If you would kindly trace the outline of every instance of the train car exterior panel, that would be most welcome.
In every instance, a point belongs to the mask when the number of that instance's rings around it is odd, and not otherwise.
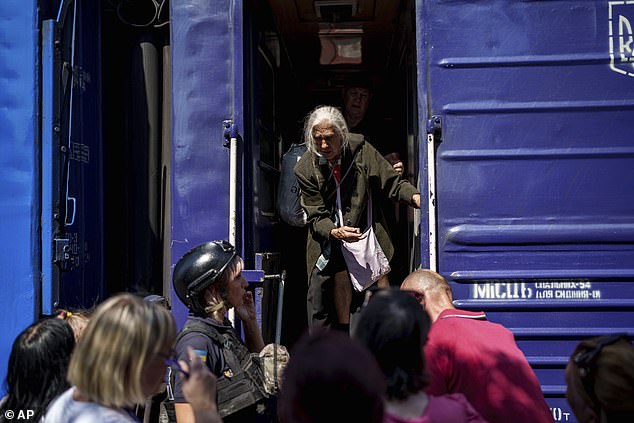
[[[634,79],[612,68],[610,46],[615,32],[610,15],[613,2],[591,1],[510,2],[500,1],[424,2],[428,112],[442,120],[442,141],[436,146],[436,185],[438,228],[438,270],[453,281],[458,306],[487,310],[490,319],[501,323],[513,330],[538,375],[557,421],[575,421],[564,398],[563,368],[576,342],[581,338],[621,331],[632,334],[634,327],[634,200],[630,192],[634,177],[634,151],[629,133],[634,127]],[[633,10],[620,5],[620,13],[631,15]]]
[[[406,123],[409,176],[418,179],[422,195],[432,205],[410,218],[410,239],[419,238],[420,248],[410,249],[409,263],[436,269],[452,282],[457,306],[487,312],[489,319],[510,328],[537,374],[556,421],[575,421],[565,400],[563,369],[575,344],[582,338],[613,332],[634,333],[634,144],[631,135],[634,128],[634,3],[626,1],[412,0],[404,3],[407,17],[403,48],[391,56],[404,58],[396,67],[406,74]],[[120,132],[105,130],[106,120],[145,115],[112,112],[121,96],[109,96],[99,90],[119,84],[102,74],[108,47],[118,54],[118,39],[104,42],[101,24],[120,29],[116,14],[105,2],[58,0],[43,9],[61,8],[57,19],[40,22],[37,1],[26,5],[9,0],[0,5],[0,86],[0,121],[3,125],[0,176],[2,263],[7,272],[0,304],[11,318],[4,321],[0,346],[0,377],[4,379],[11,341],[42,312],[51,313],[57,300],[87,306],[107,295],[109,255],[133,264],[147,251],[127,239],[136,235],[117,231],[108,201],[118,198],[117,184],[129,176],[142,179],[149,173],[130,165],[109,191],[107,178],[117,172],[117,148],[105,144]],[[163,140],[161,155],[169,157],[167,214],[170,228],[164,232],[165,268],[150,275],[162,275],[164,288],[169,286],[170,268],[191,247],[212,239],[231,239],[245,259],[247,269],[277,266],[290,238],[280,240],[274,202],[282,143],[279,116],[285,116],[281,103],[297,101],[295,89],[283,86],[294,64],[261,15],[275,2],[171,0],[169,18],[169,70],[171,86],[166,93],[171,142]],[[121,215],[132,216],[125,227],[134,232],[146,211],[155,210],[159,200],[145,200],[143,180],[130,189],[135,199],[121,204]],[[124,151],[150,155],[159,151],[145,152],[133,131],[121,138],[136,146]],[[187,311],[172,292],[172,309],[180,326]],[[310,83],[335,92],[336,78]],[[128,245],[122,254],[114,254],[119,239]],[[132,288],[132,281],[117,281],[116,288]],[[244,272],[256,282],[264,272]]]
[[[242,106],[242,2],[190,0],[171,2],[172,96],[172,160],[171,247],[172,267],[185,252],[193,247],[209,240],[229,238],[229,194],[230,190],[229,169],[229,151],[225,146],[225,135],[224,120],[231,120],[237,132],[243,125]],[[180,325],[185,321],[186,310],[173,294],[174,312]],[[240,222],[233,222],[240,228]]]
[[[38,315],[39,277],[39,249],[33,247],[39,244],[39,208],[38,133],[36,99],[38,94],[37,57],[38,52],[37,11],[34,1],[28,2],[9,0],[0,4],[0,64],[0,162],[0,235],[2,239],[0,249],[3,277],[1,284],[0,305],[6,316],[0,326],[0,397],[5,391],[6,366],[13,340]]]

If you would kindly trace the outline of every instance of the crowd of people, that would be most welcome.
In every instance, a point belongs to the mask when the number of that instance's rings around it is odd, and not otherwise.
[[[70,327],[67,311],[41,319],[24,330],[15,340],[8,365],[7,393],[0,406],[0,420],[8,423],[7,410],[32,410],[31,420],[48,423],[105,421],[110,422],[169,421],[186,422],[259,422],[314,423],[362,421],[390,423],[551,422],[553,418],[534,373],[508,329],[487,320],[485,313],[460,310],[454,306],[451,287],[441,275],[429,270],[416,270],[405,279],[399,288],[372,288],[366,291],[358,321],[350,334],[322,327],[307,331],[293,348],[287,366],[280,368],[279,390],[271,391],[264,388],[264,367],[256,354],[264,347],[255,318],[253,298],[241,273],[242,260],[226,241],[213,241],[196,247],[180,259],[174,271],[174,288],[191,312],[183,329],[178,334],[172,314],[164,305],[129,294],[117,294],[97,306],[94,312],[78,312],[85,327]],[[634,348],[625,334],[612,334],[580,341],[571,355],[565,374],[568,401],[579,423],[634,422]],[[162,390],[166,374],[174,375],[168,383],[176,409],[175,417],[151,420],[137,409]],[[228,309],[233,308],[245,327],[243,339],[226,318]]]
[[[550,422],[554,421],[535,374],[508,328],[488,320],[485,313],[456,309],[450,284],[437,272],[417,269],[402,280],[386,280],[395,252],[380,203],[386,199],[420,208],[420,192],[403,177],[403,162],[390,162],[361,135],[350,132],[346,120],[360,124],[358,113],[342,113],[336,107],[322,106],[309,113],[304,129],[308,150],[294,168],[301,190],[302,205],[308,214],[307,269],[309,280],[307,303],[309,329],[286,357],[279,348],[267,349],[257,322],[253,295],[242,273],[243,261],[232,244],[214,240],[194,247],[177,261],[172,276],[174,291],[190,313],[180,332],[163,298],[118,294],[98,305],[94,310],[61,311],[31,324],[15,339],[8,364],[6,396],[0,403],[0,423],[12,420],[10,410],[33,410],[30,420],[48,423],[77,422],[264,422],[303,423],[364,422],[405,423]],[[634,348],[624,334],[582,340],[571,354],[565,373],[567,399],[580,423],[634,422]],[[364,109],[369,98],[359,89],[349,92],[350,110]],[[370,241],[371,257],[349,254],[349,244]],[[228,318],[231,308],[241,323],[242,335]],[[357,266],[372,268],[372,275],[357,274]],[[275,358],[272,365],[265,364],[265,350]]]
[[[304,423],[361,421],[391,423],[464,422],[547,422],[554,421],[534,372],[507,329],[486,319],[485,313],[460,310],[453,305],[451,287],[441,275],[429,270],[418,270],[408,275],[399,288],[368,289],[357,324],[351,334],[319,327],[305,333],[293,349],[287,365],[281,371],[279,392],[265,390],[262,364],[253,355],[264,347],[256,324],[245,330],[244,342],[227,319],[226,311],[233,307],[247,328],[255,320],[253,299],[240,272],[243,263],[231,245],[221,240],[195,247],[178,262],[174,274],[174,287],[190,309],[190,317],[178,335],[173,317],[167,307],[131,294],[114,295],[85,316],[85,328],[77,333],[68,322],[66,313],[40,319],[17,336],[10,356],[6,386],[8,394],[2,399],[0,421],[9,421],[6,410],[32,410],[31,421],[54,422],[144,422],[135,409],[161,390],[168,369],[175,372],[176,422],[265,422]],[[582,340],[572,352],[565,373],[568,401],[579,422],[634,422],[634,348],[624,333]]]

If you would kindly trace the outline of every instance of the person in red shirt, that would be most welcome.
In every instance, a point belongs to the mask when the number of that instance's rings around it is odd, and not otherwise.
[[[442,276],[430,270],[417,270],[409,275],[401,285],[401,290],[412,292],[423,306],[433,322],[425,349],[430,380],[427,390],[428,394],[437,395],[452,393],[462,393],[480,414],[491,423],[522,423],[553,422],[553,417],[545,400],[537,377],[516,343],[513,334],[502,325],[488,321],[484,312],[474,312],[457,309],[453,305],[453,295],[450,285]]]

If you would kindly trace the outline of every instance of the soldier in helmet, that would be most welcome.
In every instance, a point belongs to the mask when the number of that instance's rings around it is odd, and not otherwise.
[[[243,262],[232,245],[225,241],[212,241],[198,246],[186,253],[176,264],[173,274],[174,288],[179,298],[189,308],[189,316],[177,339],[175,350],[178,360],[187,360],[187,346],[192,347],[218,379],[218,410],[225,423],[236,421],[267,421],[257,416],[266,413],[267,394],[264,389],[262,368],[259,361],[251,354],[260,352],[265,345],[256,320],[256,313],[252,293],[247,291],[248,283],[242,275]],[[194,422],[194,417],[191,406],[187,403],[183,394],[181,375],[177,374],[174,386],[174,397],[177,422]],[[233,307],[244,328],[244,343],[227,318],[227,312]]]

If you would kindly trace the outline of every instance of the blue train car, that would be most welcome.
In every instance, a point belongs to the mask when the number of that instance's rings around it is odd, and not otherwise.
[[[370,113],[406,165],[405,177],[418,185],[428,202],[420,211],[399,210],[399,245],[403,273],[419,267],[435,269],[452,282],[458,307],[487,311],[489,318],[510,328],[536,371],[556,421],[575,421],[565,400],[564,366],[575,344],[582,338],[613,332],[634,333],[634,93],[634,4],[625,1],[591,0],[510,1],[506,0],[298,0],[44,1],[27,3],[7,0],[0,5],[0,82],[0,108],[2,164],[0,171],[2,266],[6,272],[0,304],[6,312],[0,345],[0,376],[3,380],[10,347],[15,335],[34,319],[59,307],[87,307],[118,291],[165,293],[180,324],[186,311],[170,290],[170,270],[187,249],[211,239],[229,239],[238,246],[254,279],[286,270],[281,341],[290,346],[305,328],[305,229],[285,225],[276,212],[282,153],[301,140],[302,117],[316,104],[341,104],[342,88],[348,81],[367,77],[375,88]],[[259,287],[264,335],[271,338],[274,307],[268,303],[275,284]]]

